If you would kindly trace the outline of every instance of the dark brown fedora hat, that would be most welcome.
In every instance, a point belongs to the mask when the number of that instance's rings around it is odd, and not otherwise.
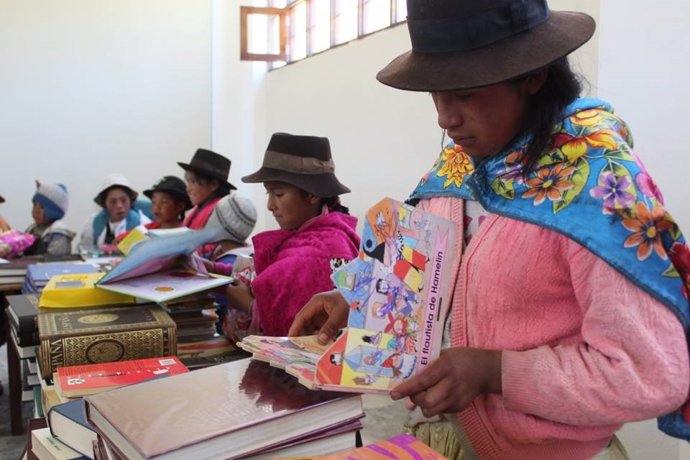
[[[417,91],[441,91],[467,89],[495,84],[524,75],[543,67],[574,51],[590,39],[595,29],[594,19],[582,12],[550,11],[546,0],[408,0],[408,27],[413,49],[396,58],[376,75],[380,82],[399,89]]]
[[[191,170],[217,180],[228,185],[232,190],[237,188],[228,181],[231,162],[229,159],[219,154],[209,150],[203,149],[197,149],[190,163],[177,162],[185,170]]]
[[[286,182],[321,198],[328,198],[351,192],[349,188],[339,182],[334,173],[335,167],[332,157],[328,138],[312,136],[294,135],[283,133],[274,133],[265,152],[262,166],[257,172],[241,178],[244,183],[258,183],[272,181]]]

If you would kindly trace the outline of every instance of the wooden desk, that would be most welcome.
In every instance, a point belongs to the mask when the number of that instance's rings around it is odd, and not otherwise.
[[[8,392],[10,416],[11,435],[18,435],[24,433],[24,422],[22,419],[22,384],[20,358],[14,341],[11,336],[9,312],[7,306],[7,301],[5,295],[20,293],[18,289],[12,292],[6,291],[0,292],[0,299],[3,309],[2,313],[4,321],[5,332],[7,343],[7,352],[8,374],[9,379],[8,386]]]

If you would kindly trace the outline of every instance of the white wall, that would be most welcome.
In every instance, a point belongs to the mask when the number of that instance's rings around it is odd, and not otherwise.
[[[141,192],[166,174],[184,174],[175,161],[188,161],[197,147],[209,147],[211,128],[211,8],[209,0],[97,0],[0,0],[0,192],[7,200],[0,210],[14,228],[23,229],[31,222],[31,198],[35,190],[34,179],[64,182],[71,193],[71,208],[65,218],[69,226],[78,232],[89,214],[97,209],[92,199],[100,189],[104,177],[113,171],[126,174],[134,188]]]

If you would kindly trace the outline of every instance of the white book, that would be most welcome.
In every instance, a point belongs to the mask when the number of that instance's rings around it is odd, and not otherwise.
[[[49,427],[31,431],[32,441],[32,451],[40,460],[63,460],[82,459],[86,458],[80,453],[72,449],[59,441],[51,435]]]

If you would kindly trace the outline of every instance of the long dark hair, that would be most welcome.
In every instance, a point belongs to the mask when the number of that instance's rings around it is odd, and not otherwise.
[[[320,202],[322,208],[325,204],[330,212],[340,212],[344,214],[349,214],[349,208],[343,205],[342,204],[338,196],[334,196],[336,197],[322,198]]]
[[[534,136],[526,151],[525,162],[522,171],[525,176],[532,171],[538,159],[545,149],[549,148],[552,143],[552,137],[554,129],[559,122],[564,108],[580,95],[582,88],[582,78],[572,70],[566,56],[549,65],[546,69],[547,75],[544,83],[540,90],[529,99],[525,119],[523,132],[529,132]],[[516,84],[529,76],[523,76],[513,80]]]

